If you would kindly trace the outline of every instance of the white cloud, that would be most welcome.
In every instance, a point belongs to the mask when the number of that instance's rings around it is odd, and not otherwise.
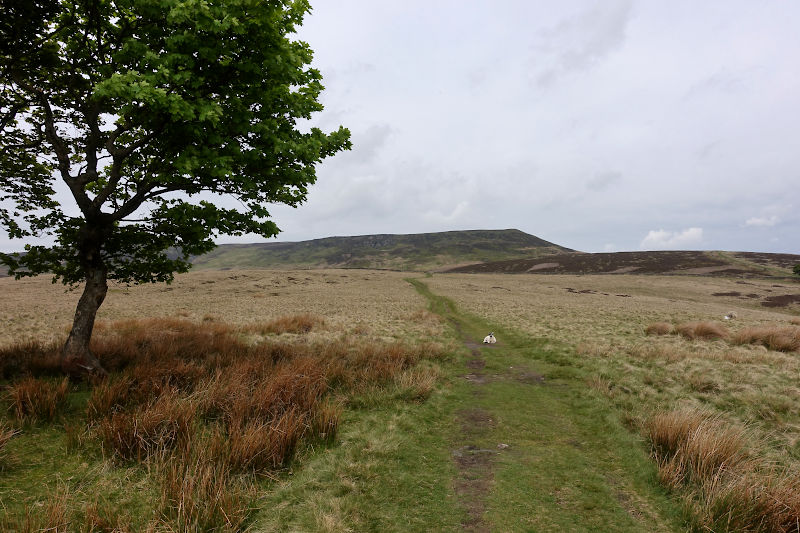
[[[703,229],[698,227],[693,227],[679,232],[672,232],[661,229],[657,230],[651,230],[642,241],[640,245],[640,249],[677,249],[700,244],[703,239]]]
[[[774,215],[769,217],[752,217],[746,220],[745,226],[760,227],[771,227],[776,225],[779,220],[777,216]]]

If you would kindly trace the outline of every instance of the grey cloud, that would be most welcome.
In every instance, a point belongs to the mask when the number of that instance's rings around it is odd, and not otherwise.
[[[542,88],[552,85],[558,78],[570,72],[583,70],[597,63],[622,46],[625,40],[626,30],[632,14],[632,2],[628,0],[619,0],[614,2],[600,1],[591,8],[563,20],[540,33],[538,42],[533,46],[534,54],[531,64],[536,65],[544,62],[547,66],[534,75],[535,83]]]
[[[709,142],[703,145],[696,151],[695,155],[698,160],[703,160],[707,159],[712,156],[717,150],[720,144],[720,140],[714,140],[716,141]]]
[[[352,156],[349,160],[354,160],[362,164],[373,161],[379,154],[381,150],[386,144],[393,133],[392,127],[388,124],[375,124],[359,132],[353,132],[353,147],[351,151]]]
[[[604,172],[596,175],[586,183],[586,188],[592,191],[598,192],[606,190],[616,183],[620,182],[622,179],[622,174],[619,172],[609,171],[611,172]]]
[[[758,75],[760,69],[752,68],[745,69],[735,72],[727,68],[723,68],[710,75],[692,84],[686,92],[685,99],[691,99],[708,93],[717,94],[726,94],[730,95],[744,91],[750,90],[750,81],[753,77]]]

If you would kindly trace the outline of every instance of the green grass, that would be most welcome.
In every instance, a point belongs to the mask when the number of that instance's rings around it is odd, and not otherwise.
[[[445,389],[435,394],[423,404],[413,404],[385,399],[382,404],[375,401],[355,410],[348,410],[342,421],[339,441],[335,446],[308,454],[299,460],[299,467],[291,475],[268,487],[259,503],[260,510],[255,519],[256,529],[267,531],[357,531],[362,532],[457,531],[464,514],[454,502],[451,483],[455,470],[450,456],[448,437],[454,430],[451,394]]]
[[[147,472],[132,465],[116,465],[105,459],[98,447],[69,438],[65,427],[71,426],[78,436],[82,430],[81,425],[84,421],[82,415],[88,394],[83,386],[73,386],[69,397],[71,405],[68,411],[53,424],[40,423],[17,425],[21,431],[5,448],[7,458],[2,465],[0,473],[0,527],[4,517],[22,517],[27,512],[36,513],[58,494],[66,493],[73,500],[113,509],[115,516],[123,517],[134,526],[142,526],[150,516],[156,496]],[[73,509],[80,514],[84,509]]]

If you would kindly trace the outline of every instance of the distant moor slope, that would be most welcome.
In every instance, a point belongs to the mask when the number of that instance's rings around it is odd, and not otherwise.
[[[636,252],[555,254],[533,258],[516,259],[469,265],[449,269],[448,272],[476,273],[530,273],[585,274],[622,274],[626,273],[649,274],[735,275],[744,276],[790,277],[793,265],[800,264],[800,255],[745,252],[685,251],[643,251]]]
[[[385,234],[345,237],[334,237],[290,243],[235,244],[221,245],[211,252],[193,259],[194,268],[205,269],[281,268],[382,268],[402,270],[419,270],[436,269],[466,264],[571,252],[571,250],[515,229],[501,230],[477,230],[401,235]]]

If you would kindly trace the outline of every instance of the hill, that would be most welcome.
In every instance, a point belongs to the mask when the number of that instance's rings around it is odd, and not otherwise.
[[[574,251],[515,229],[500,230],[476,230],[402,235],[386,234],[343,237],[332,237],[299,242],[221,245],[209,253],[192,259],[195,269],[326,268],[371,268],[405,270],[423,270],[444,268],[471,263],[535,257],[557,253],[563,254]]]
[[[655,274],[732,275],[745,276],[790,277],[793,265],[800,264],[800,255],[744,252],[678,251],[643,251],[636,252],[555,254],[533,258],[516,259],[463,266],[445,270],[449,272],[476,273],[538,273],[561,274],[620,274],[624,273]]]

